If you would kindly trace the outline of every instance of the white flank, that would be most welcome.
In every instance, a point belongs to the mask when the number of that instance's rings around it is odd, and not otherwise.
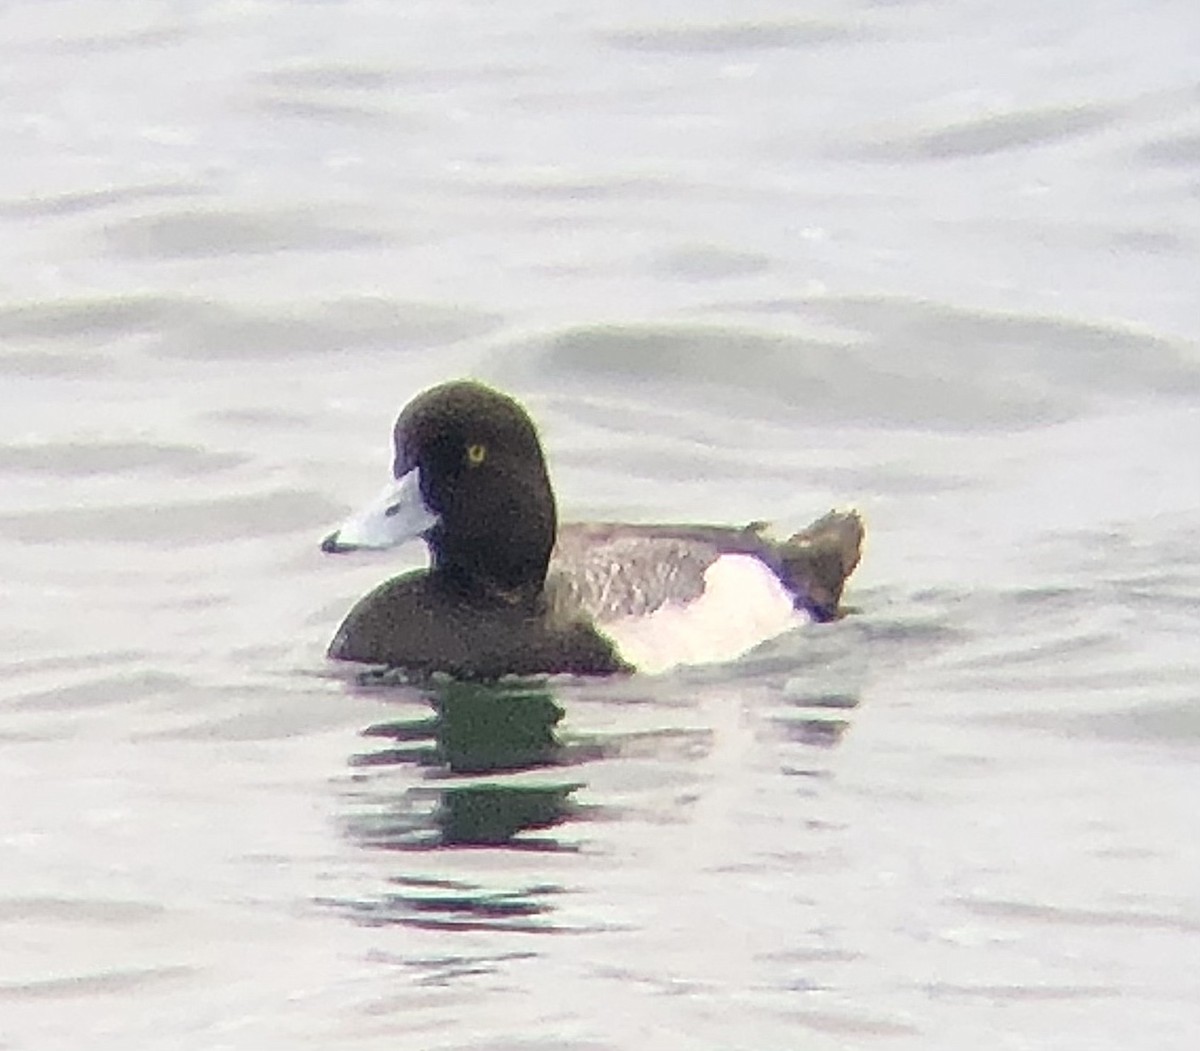
[[[809,621],[808,616],[793,606],[793,596],[766,565],[751,555],[738,554],[719,557],[704,574],[705,587],[702,596],[688,604],[669,603],[649,615],[625,617],[600,625],[600,629],[616,644],[619,653],[641,672],[656,674],[681,665],[716,663],[733,660],[761,643]]]

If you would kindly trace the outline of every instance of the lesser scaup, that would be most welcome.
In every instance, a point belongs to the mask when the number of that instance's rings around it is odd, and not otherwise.
[[[542,673],[608,674],[731,659],[802,621],[836,619],[844,582],[858,563],[864,530],[856,511],[831,512],[785,541],[771,540],[760,522],[745,527],[600,523],[557,524],[555,500],[536,427],[522,406],[512,398],[476,381],[455,381],[422,392],[405,407],[395,424],[393,478],[376,502],[348,520],[321,544],[325,552],[390,547],[421,536],[428,545],[432,567],[395,577],[370,592],[351,609],[328,648],[330,658],[473,678]]]

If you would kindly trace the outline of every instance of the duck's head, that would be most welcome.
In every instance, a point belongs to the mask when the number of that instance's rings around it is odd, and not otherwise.
[[[510,397],[476,381],[454,381],[419,393],[401,412],[394,429],[393,479],[376,500],[351,517],[323,541],[322,550],[333,553],[390,547],[421,537],[429,546],[434,570],[448,585],[475,593],[519,598],[541,590],[556,531],[555,503],[537,430],[523,407]]]

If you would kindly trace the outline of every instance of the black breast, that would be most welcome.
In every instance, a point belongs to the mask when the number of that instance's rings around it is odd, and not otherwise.
[[[611,643],[584,620],[558,616],[542,608],[532,611],[498,602],[485,605],[469,602],[441,587],[438,577],[421,570],[385,582],[360,600],[346,617],[329,648],[330,658],[399,667],[419,672],[442,671],[462,678],[489,679],[506,675],[559,674],[603,675],[633,670],[616,653]]]

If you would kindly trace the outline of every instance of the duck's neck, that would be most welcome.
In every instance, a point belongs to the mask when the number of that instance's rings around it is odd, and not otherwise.
[[[532,608],[540,601],[556,534],[556,506],[547,477],[497,488],[486,502],[474,501],[470,515],[456,515],[454,507],[445,508],[441,522],[427,535],[434,571],[448,588],[472,600],[492,605]]]

